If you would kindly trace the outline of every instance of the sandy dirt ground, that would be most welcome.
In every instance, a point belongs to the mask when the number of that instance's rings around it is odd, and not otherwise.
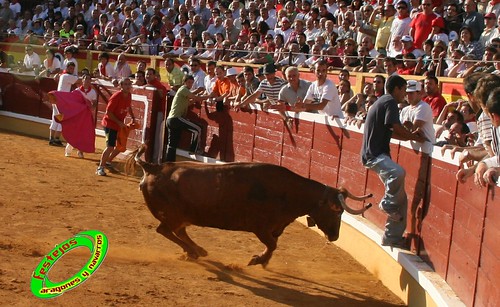
[[[86,155],[85,159],[65,158],[63,148],[50,146],[43,140],[0,131],[0,218],[2,225],[0,232],[0,306],[121,306],[125,305],[144,306],[400,306],[404,304],[350,256],[332,244],[325,244],[325,239],[297,222],[289,226],[279,240],[278,247],[268,266],[246,266],[252,255],[260,253],[264,247],[253,234],[194,227],[187,229],[193,239],[208,251],[208,257],[194,261],[187,260],[179,247],[156,233],[157,222],[147,209],[138,188],[139,178],[127,176],[118,172],[102,178],[94,174],[100,152]],[[53,247],[81,231],[91,229],[101,230],[109,238],[109,251],[101,267],[82,285],[56,298],[45,300],[35,297],[30,290],[31,275],[38,264]],[[57,282],[65,280],[76,273],[89,260],[90,252],[87,248],[78,248],[61,258],[49,273],[50,280]]]

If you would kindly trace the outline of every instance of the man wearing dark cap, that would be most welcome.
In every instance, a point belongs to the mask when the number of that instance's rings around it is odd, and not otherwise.
[[[480,42],[483,47],[487,47],[493,38],[498,37],[499,35],[499,31],[497,27],[497,16],[493,13],[488,13],[484,15],[485,25],[485,27],[483,31],[480,36],[479,40]]]
[[[252,103],[256,102],[257,98],[262,94],[266,94],[266,100],[264,100],[264,109],[266,109],[269,104],[273,105],[277,104],[278,100],[279,93],[283,85],[288,83],[284,80],[275,76],[276,69],[273,63],[263,65],[263,74],[265,75],[265,79],[260,83],[258,88],[254,93],[243,100],[236,108],[240,108]]]

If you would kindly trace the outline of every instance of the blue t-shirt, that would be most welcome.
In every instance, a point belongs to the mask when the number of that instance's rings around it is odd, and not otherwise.
[[[398,104],[391,95],[387,94],[380,97],[369,109],[364,127],[363,144],[362,143],[361,155],[363,164],[370,160],[375,158],[381,154],[386,154],[390,156],[390,140],[392,136],[392,126],[395,124],[400,124]]]

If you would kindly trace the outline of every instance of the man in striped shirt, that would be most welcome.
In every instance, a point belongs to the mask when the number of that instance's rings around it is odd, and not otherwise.
[[[252,94],[244,99],[236,108],[241,108],[248,105],[248,104],[256,102],[257,98],[259,98],[262,93],[267,97],[263,101],[263,110],[267,109],[271,105],[275,105],[278,103],[278,99],[279,93],[281,89],[287,82],[280,78],[275,76],[276,69],[273,63],[264,65],[263,72],[265,76],[265,79],[261,81],[256,91]]]

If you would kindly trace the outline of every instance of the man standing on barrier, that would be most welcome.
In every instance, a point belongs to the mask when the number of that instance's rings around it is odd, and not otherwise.
[[[381,245],[408,249],[408,242],[403,236],[406,227],[407,215],[407,196],[405,190],[405,170],[390,158],[390,141],[392,137],[402,140],[412,140],[420,142],[426,141],[425,137],[405,129],[400,122],[398,104],[405,100],[407,84],[406,80],[399,76],[392,76],[387,80],[386,87],[387,94],[379,98],[369,109],[364,127],[363,142],[361,152],[362,162],[365,167],[374,171],[378,174],[385,187],[385,193],[379,205],[380,209],[387,214],[385,229]]]
[[[201,130],[200,126],[190,121],[185,117],[190,104],[197,101],[202,101],[208,98],[210,96],[198,96],[190,92],[194,82],[194,77],[191,75],[186,75],[183,80],[183,85],[179,88],[174,97],[169,115],[167,119],[168,137],[168,142],[166,158],[167,162],[176,162],[176,150],[179,143],[182,131],[187,130],[191,132],[192,134],[190,150],[191,153],[196,153],[199,145]]]

